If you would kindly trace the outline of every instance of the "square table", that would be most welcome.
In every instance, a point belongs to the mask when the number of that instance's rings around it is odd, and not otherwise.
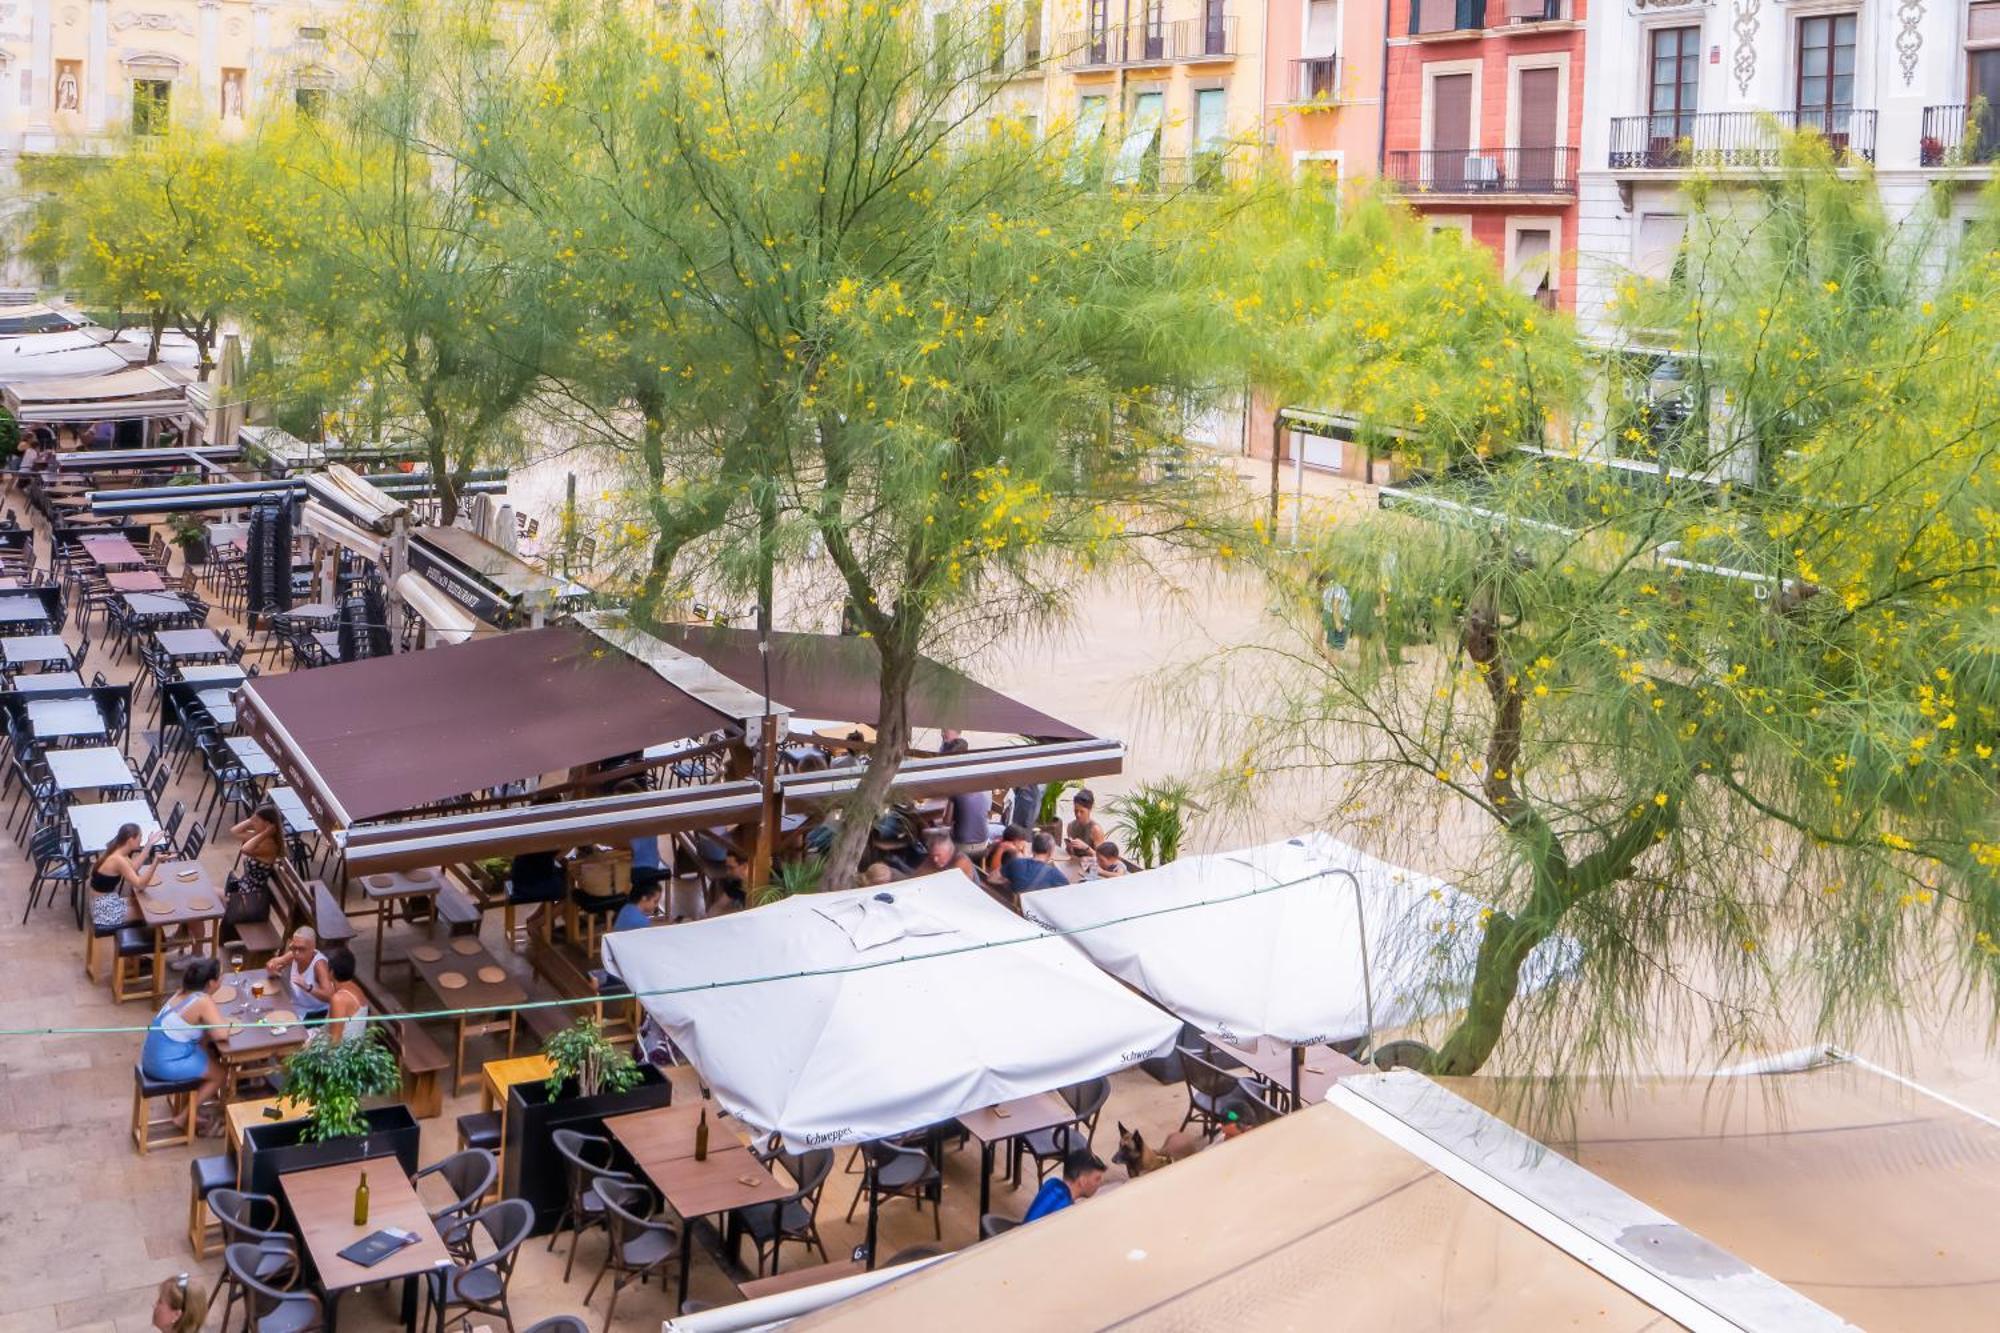
[[[197,690],[195,697],[219,726],[232,727],[237,723],[237,708],[233,695],[233,689],[228,687]]]
[[[456,1034],[452,1091],[456,1096],[465,1080],[464,1063],[465,1045],[471,1036],[506,1032],[508,1056],[513,1056],[518,1024],[514,1007],[528,1002],[526,990],[472,937],[454,937],[443,946],[423,945],[411,950],[410,961],[427,988],[437,997],[442,1008],[464,1010],[505,1010],[498,1013],[458,1013],[455,1018]],[[501,977],[497,981],[485,979],[481,972]],[[378,970],[380,922],[378,917]]]
[[[711,1117],[709,1154],[704,1162],[694,1160],[695,1135],[704,1103],[657,1108],[604,1119],[604,1126],[685,1222],[758,1204],[781,1202],[792,1195],[744,1145],[731,1142],[733,1122],[723,1122],[718,1114]],[[683,1227],[678,1297],[674,1309],[686,1302],[693,1246],[691,1237]]]
[[[171,659],[182,659],[223,656],[229,651],[214,630],[204,628],[157,630],[153,636],[156,643]]]
[[[48,609],[39,597],[16,594],[0,594],[0,624],[16,625],[29,624],[45,624],[51,619]]]
[[[94,698],[31,699],[26,706],[34,737],[41,740],[55,740],[78,736],[101,737],[108,735],[109,728]]]
[[[102,569],[130,568],[147,565],[148,559],[122,533],[83,537],[79,543],[91,560]]]
[[[57,787],[64,792],[126,787],[136,788],[140,783],[123,752],[111,745],[48,750],[46,760]]]
[[[247,674],[242,667],[231,663],[217,664],[190,664],[177,667],[177,678],[182,682],[199,683],[237,684],[247,679]]]
[[[990,1188],[995,1148],[1000,1144],[1030,1133],[1074,1122],[1079,1118],[1076,1111],[1059,1093],[1045,1092],[962,1114],[958,1119],[967,1131],[981,1143],[981,1163],[979,1213],[982,1217],[990,1211]]]
[[[339,1296],[356,1287],[404,1279],[403,1317],[408,1328],[415,1330],[417,1305],[416,1278],[437,1268],[453,1266],[452,1259],[426,1208],[396,1157],[386,1156],[284,1174],[278,1181],[326,1298],[325,1326],[334,1330]],[[371,1267],[363,1267],[341,1257],[339,1251],[390,1225],[415,1233],[419,1240],[388,1255]],[[369,1177],[369,1220],[359,1227],[353,1222],[354,1196],[364,1170]]]
[[[277,1072],[283,1057],[304,1044],[312,1030],[302,1026],[281,983],[272,979],[265,968],[226,971],[220,976],[221,986],[213,998],[224,1018],[239,1026],[218,1046],[226,1076],[221,1096],[225,1102],[231,1099],[240,1080],[249,1075]],[[265,990],[261,996],[253,992],[258,986]]]
[[[295,621],[304,622],[320,622],[333,620],[337,614],[336,608],[326,603],[307,603],[292,606],[285,614]]]
[[[400,903],[406,921],[411,920],[411,900],[419,898],[433,901],[443,885],[441,869],[434,867],[364,875],[358,879],[365,897],[375,904],[375,973],[379,978],[383,957],[383,930]]]
[[[84,691],[88,689],[79,673],[73,670],[62,671],[58,670],[17,676],[12,679],[10,689],[17,693],[46,693],[64,690]]]
[[[1205,1040],[1227,1059],[1234,1060],[1255,1073],[1289,1099],[1292,1092],[1292,1074],[1293,1046],[1269,1037],[1259,1037],[1253,1047],[1224,1041],[1214,1034],[1204,1033]],[[1303,1061],[1299,1078],[1299,1100],[1308,1105],[1323,1100],[1335,1083],[1351,1074],[1366,1072],[1362,1066],[1327,1045],[1315,1044],[1303,1048]]]
[[[167,586],[164,576],[154,569],[136,569],[108,573],[105,577],[107,586],[114,592],[125,593],[163,592]]]
[[[140,623],[184,617],[192,614],[192,609],[182,597],[176,594],[164,592],[137,592],[123,594],[122,599],[132,618]]]
[[[73,663],[73,651],[61,636],[52,634],[30,634],[0,638],[0,655],[9,666],[60,662],[69,667]]]
[[[141,797],[121,800],[94,803],[72,804],[67,811],[67,818],[82,850],[88,855],[103,851],[121,826],[127,823],[139,825],[142,835],[160,828],[158,818],[150,803]]]
[[[155,1000],[165,998],[165,927],[187,925],[199,949],[215,955],[224,908],[224,893],[212,874],[196,860],[158,862],[155,883],[138,893],[138,903],[145,925],[154,930],[153,971]]]
[[[241,1168],[247,1165],[247,1156],[241,1150],[246,1130],[263,1124],[302,1119],[311,1113],[311,1101],[280,1097],[227,1102],[224,1109],[226,1151],[239,1163],[238,1188],[245,1188]]]
[[[233,736],[225,739],[225,743],[237,760],[252,777],[272,777],[280,773],[276,763],[257,741],[249,737]]]
[[[296,790],[287,786],[276,786],[266,789],[265,798],[278,809],[288,834],[296,836],[317,832],[317,825]]]

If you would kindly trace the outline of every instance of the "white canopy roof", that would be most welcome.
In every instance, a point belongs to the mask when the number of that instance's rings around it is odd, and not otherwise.
[[[1431,876],[1389,864],[1322,833],[1231,853],[1184,858],[1158,869],[1024,894],[1022,906],[1029,919],[1064,934],[1098,964],[1206,1032],[1233,1040],[1269,1036],[1288,1043],[1341,1042],[1401,1024],[1456,1003],[1430,985],[1437,968],[1433,952],[1475,917],[1484,905]]]
[[[1015,917],[959,872],[886,886],[800,896],[718,919],[606,936],[605,959],[696,1066],[722,1106],[761,1132],[777,1131],[796,1149],[892,1136],[1006,1100],[1081,1082],[1167,1052],[1180,1023],[1118,985],[1062,941]]]

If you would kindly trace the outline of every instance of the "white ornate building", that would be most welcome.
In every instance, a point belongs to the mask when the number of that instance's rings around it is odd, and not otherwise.
[[[1578,230],[1578,316],[1588,334],[1603,329],[1605,300],[1627,272],[1663,277],[1682,233],[1686,209],[1679,188],[1695,168],[1750,174],[1770,156],[1772,121],[1819,130],[1858,159],[1871,160],[1886,204],[1904,215],[1938,178],[1955,180],[1955,211],[1967,214],[2000,146],[2000,0],[1603,0],[1590,6]],[[1983,125],[1971,109],[1982,98],[1995,108]]]

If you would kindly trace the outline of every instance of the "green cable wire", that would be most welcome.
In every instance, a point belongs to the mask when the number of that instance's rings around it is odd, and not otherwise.
[[[1320,871],[1300,878],[1250,888],[1240,892],[1148,909],[1068,929],[1044,928],[1033,935],[961,945],[922,954],[896,956],[834,967],[724,979],[691,985],[663,987],[611,995],[531,1001],[518,1004],[360,1015],[350,1018],[299,1019],[282,1026],[319,1027],[358,1021],[365,1024],[426,1020],[607,1003],[630,998],[637,999],[842,975],[1079,935],[1147,919],[1248,899],[1324,879],[1330,871]],[[0,1027],[0,1037],[63,1037],[144,1034],[152,1029],[150,1024],[93,1027]],[[188,1025],[198,1031],[227,1030],[255,1024],[230,1023],[219,1025]]]

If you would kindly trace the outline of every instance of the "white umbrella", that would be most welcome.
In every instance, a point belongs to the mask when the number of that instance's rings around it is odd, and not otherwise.
[[[1472,940],[1481,903],[1431,876],[1394,866],[1321,833],[1231,853],[1186,858],[1157,869],[1025,894],[1022,905],[1029,919],[1062,933],[1099,965],[1199,1028],[1238,1045],[1266,1036],[1291,1045],[1347,1041],[1457,1005],[1458,999],[1435,988],[1439,949],[1457,949]],[[1548,969],[1537,964],[1527,981],[1545,980]]]
[[[1166,1053],[1179,1033],[1179,1023],[1110,979],[1068,945],[1008,912],[962,874],[950,872],[876,888],[804,895],[720,919],[607,935],[604,957],[697,1068],[721,1105],[760,1132],[779,1132],[795,1150],[889,1137],[1004,1101],[1085,1081]]]

